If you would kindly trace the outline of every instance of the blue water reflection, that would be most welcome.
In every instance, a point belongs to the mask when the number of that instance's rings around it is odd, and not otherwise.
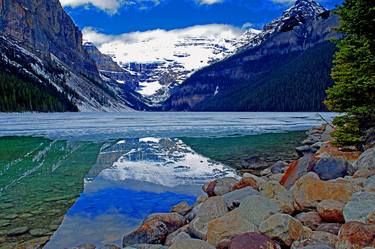
[[[62,224],[45,247],[47,249],[59,249],[72,247],[87,243],[102,246],[109,243],[114,243],[120,245],[121,239],[124,234],[139,226],[143,219],[152,213],[169,212],[173,206],[182,201],[192,204],[202,192],[201,185],[211,179],[221,176],[236,176],[233,170],[219,163],[196,153],[179,139],[146,137],[139,139],[125,139],[105,144],[102,148],[96,163],[86,176],[84,191],[76,202],[67,213]]]

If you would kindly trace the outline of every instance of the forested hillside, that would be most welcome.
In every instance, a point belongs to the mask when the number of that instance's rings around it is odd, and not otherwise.
[[[43,86],[32,81],[19,76],[16,74],[7,72],[0,66],[0,112],[23,112],[27,111],[48,112],[78,111],[77,107],[70,103],[67,97],[51,87]]]
[[[333,54],[336,50],[335,45],[329,42],[325,42],[305,51],[301,54],[297,53],[290,54],[289,58],[279,59],[286,64],[278,68],[266,62],[267,66],[275,69],[266,73],[264,77],[248,79],[232,88],[225,90],[212,98],[195,106],[194,110],[214,111],[218,109],[228,111],[324,111],[326,108],[323,102],[326,97],[325,90],[333,84],[330,74]]]

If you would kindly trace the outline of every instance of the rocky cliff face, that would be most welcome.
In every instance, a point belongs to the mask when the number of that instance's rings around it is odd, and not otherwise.
[[[311,70],[316,70],[319,74],[308,76],[309,88],[315,89],[311,84],[321,84],[320,80],[330,84],[329,72],[334,50],[330,45],[324,46],[311,52],[317,45],[327,42],[330,38],[338,38],[339,34],[333,30],[338,24],[338,17],[326,10],[314,1],[308,0],[298,0],[293,7],[284,12],[283,16],[265,26],[264,30],[245,48],[234,56],[205,68],[199,71],[177,88],[164,105],[164,110],[184,110],[215,111],[223,110],[230,111],[290,111],[307,110],[311,103],[298,105],[304,108],[298,109],[279,108],[290,100],[285,96],[273,103],[273,100],[269,99],[266,108],[258,108],[252,100],[241,101],[254,93],[253,99],[261,97],[265,93],[255,92],[271,82],[275,87],[266,90],[274,95],[281,95],[280,85],[285,85],[282,79],[287,74],[295,75],[294,79],[289,77],[288,82],[295,81],[295,88],[301,87],[299,94],[304,95],[302,87],[297,85],[302,78],[296,70],[297,66],[291,63],[300,65],[307,60],[314,60],[320,56],[313,55],[318,52],[330,55],[319,63],[307,63]],[[319,100],[315,99],[310,101],[322,101],[324,97],[324,89],[320,90],[319,85]],[[271,80],[270,74],[277,72]],[[290,68],[284,68],[290,63]],[[299,97],[294,95],[294,99]],[[278,108],[273,109],[274,105]]]
[[[98,75],[96,67],[84,51],[82,45],[82,35],[79,29],[75,25],[71,19],[66,13],[58,0],[0,0],[0,11],[1,15],[0,24],[0,32],[18,41],[21,46],[33,52],[37,55],[43,58],[50,58],[51,54],[55,56],[70,68],[94,79],[98,79]]]
[[[81,32],[64,10],[58,0],[0,0],[0,48],[1,56],[0,61],[3,67],[10,72],[26,77],[46,87],[53,87],[67,96],[70,101],[81,111],[119,111],[137,108],[144,109],[139,95],[130,89],[119,86],[117,82],[100,74],[95,63],[84,49],[82,43],[82,36]]]

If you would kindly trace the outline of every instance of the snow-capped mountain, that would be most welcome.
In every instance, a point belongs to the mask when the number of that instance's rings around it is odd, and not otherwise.
[[[232,56],[198,71],[179,86],[174,89],[170,98],[163,105],[163,110],[176,111],[298,111],[324,110],[324,105],[320,105],[326,96],[324,92],[332,83],[330,76],[333,55],[336,47],[328,41],[341,38],[336,30],[339,20],[338,16],[311,0],[297,0],[293,6],[284,12],[282,16],[264,27],[261,33],[255,36],[238,52]],[[312,95],[306,99],[307,93]]]
[[[158,30],[125,34],[115,37],[101,37],[109,40],[97,45],[99,49],[103,54],[110,55],[114,61],[118,63],[125,71],[124,73],[112,72],[105,72],[112,78],[123,84],[131,84],[136,91],[146,97],[151,105],[157,104],[162,102],[168,98],[172,89],[181,83],[198,70],[217,61],[221,60],[228,56],[233,54],[239,48],[249,43],[260,31],[252,29],[246,30],[236,29],[230,26],[224,25],[203,25],[177,30],[168,31]],[[94,36],[101,35],[92,30],[88,29],[84,30],[84,36],[87,41],[94,40]]]

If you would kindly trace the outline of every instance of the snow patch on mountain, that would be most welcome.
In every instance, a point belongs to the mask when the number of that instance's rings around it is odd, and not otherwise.
[[[193,73],[198,70],[216,61],[219,61],[232,54],[240,47],[245,45],[261,31],[251,29],[243,30],[227,25],[212,24],[210,25],[203,25],[180,29],[167,31],[158,29],[144,32],[136,32],[119,35],[107,35],[99,33],[90,28],[83,29],[84,39],[94,43],[102,53],[108,55],[123,68],[133,76],[131,81],[126,83],[133,84],[137,91],[144,96],[148,97],[151,103],[159,103],[168,98],[172,88],[181,83]]]

